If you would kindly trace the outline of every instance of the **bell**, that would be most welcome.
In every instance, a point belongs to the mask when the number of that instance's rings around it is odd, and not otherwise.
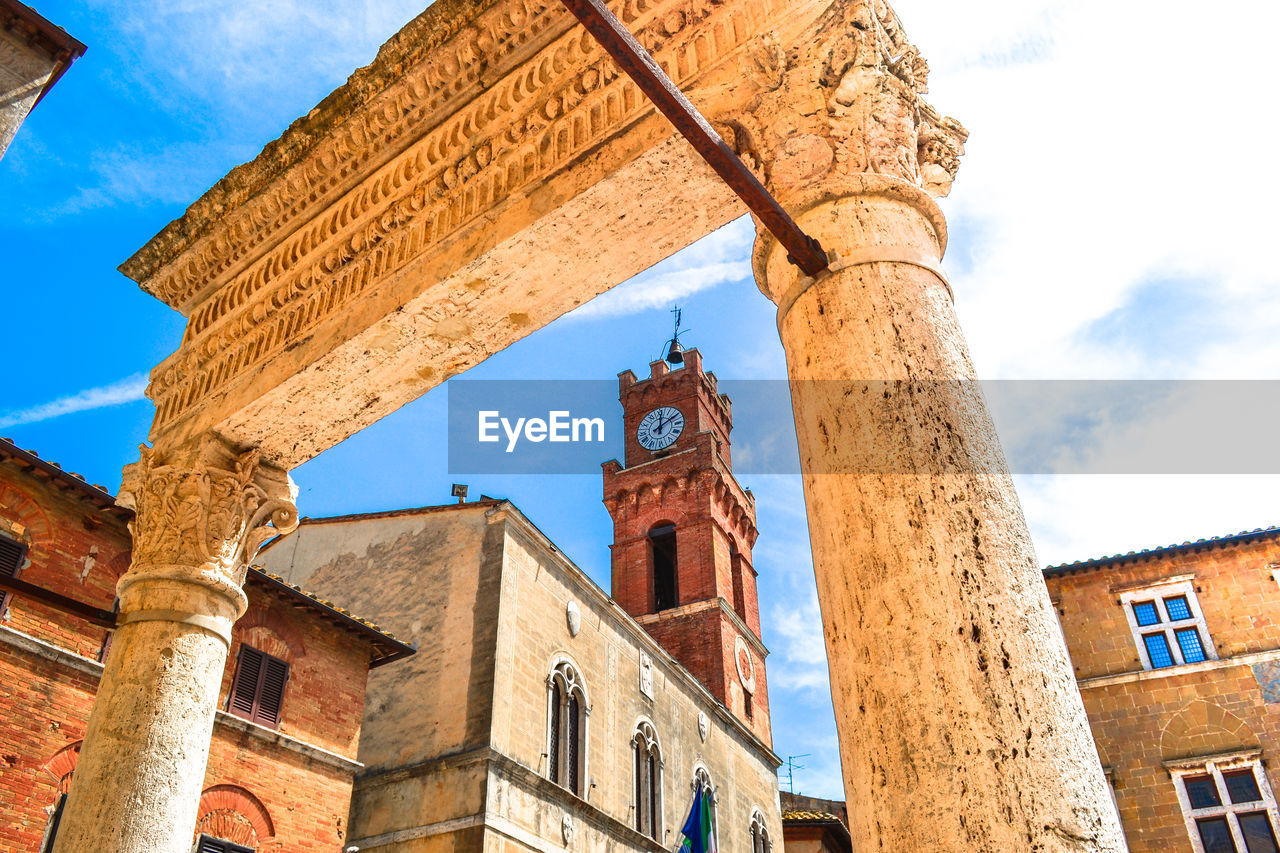
[[[670,365],[683,365],[684,359],[682,348],[677,339],[672,339],[670,343],[670,347],[665,359]]]

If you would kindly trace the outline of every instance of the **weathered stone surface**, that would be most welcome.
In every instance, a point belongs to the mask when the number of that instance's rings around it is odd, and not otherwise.
[[[153,437],[195,434],[211,429],[289,469],[445,380],[728,221],[743,210],[734,197],[556,1],[507,0],[495,3],[436,3],[386,46],[377,59],[248,165],[235,170],[121,269],[190,318],[182,347],[153,373],[149,394],[158,404]],[[660,0],[623,4],[620,16],[694,99],[717,107],[740,94],[740,64],[752,62],[764,32],[784,41],[821,9],[813,0]]]
[[[151,376],[157,447],[180,447],[210,432],[282,469],[292,467],[717,226],[741,208],[554,0],[443,1],[412,23],[375,61],[249,165],[237,170],[122,268],[190,319],[182,347]],[[867,849],[1116,851],[1121,843],[1080,705],[1034,564],[1030,542],[981,397],[952,381],[874,400],[795,393],[796,416],[850,799],[861,807],[854,833]],[[760,237],[754,262],[762,289],[781,306],[779,324],[793,379],[968,379],[973,374],[938,265],[946,229],[928,194],[948,191],[967,134],[923,101],[928,68],[881,0],[627,0],[620,17],[757,169],[800,224],[835,253],[835,264],[815,282],[801,279],[767,234]],[[208,651],[191,651],[184,680],[137,645],[137,671],[107,671],[103,719],[153,713],[178,682],[185,693],[173,708],[196,722],[172,737],[189,754],[205,708]],[[828,475],[820,471],[875,447],[915,473],[947,457],[977,462],[986,475]],[[168,734],[127,764],[126,781],[153,764],[162,779],[173,768]],[[157,835],[120,849],[180,849]],[[147,639],[153,651],[171,642],[166,634]],[[111,693],[136,682],[137,698]]]
[[[1118,851],[1124,844],[1012,482],[973,372],[939,262],[946,244],[945,221],[928,193],[945,194],[958,164],[966,131],[922,102],[927,69],[890,10],[880,2],[834,3],[796,50],[776,55],[776,85],[759,96],[738,120],[740,148],[756,156],[769,188],[834,259],[830,269],[810,280],[788,263],[774,238],[761,231],[753,258],[760,288],[779,306],[779,327],[788,363],[813,549],[855,849]]]
[[[107,849],[128,853],[186,850],[190,844],[206,767],[218,693],[230,643],[231,626],[247,607],[242,585],[246,564],[270,532],[287,532],[296,522],[291,483],[283,472],[262,464],[256,451],[237,453],[220,441],[209,436],[194,445],[158,453],[144,448],[142,460],[128,468],[119,501],[137,513],[133,524],[133,564],[117,585],[121,614],[70,791],[68,808],[58,838],[58,848],[69,853]]]
[[[42,51],[29,48],[17,33],[10,33],[0,30],[0,156],[2,156],[19,128],[29,113],[56,64],[54,60]]]
[[[366,850],[483,849],[475,835],[483,832],[486,849],[671,850],[687,811],[695,767],[705,767],[717,786],[721,850],[751,850],[749,828],[752,811],[759,811],[774,838],[782,837],[775,775],[777,759],[750,726],[736,717],[506,501],[485,502],[307,521],[297,534],[268,548],[261,557],[269,569],[347,602],[419,645],[415,657],[373,673],[359,757],[369,768],[356,782],[350,831],[352,843]],[[558,661],[571,661],[587,693],[584,788],[581,798],[547,779],[548,677]],[[656,843],[636,831],[633,739],[642,720],[657,734],[662,764]],[[572,633],[563,615],[570,602],[581,611],[580,631]],[[646,658],[650,667],[649,694],[643,691],[641,669]],[[574,840],[566,845],[563,818],[569,816]]]

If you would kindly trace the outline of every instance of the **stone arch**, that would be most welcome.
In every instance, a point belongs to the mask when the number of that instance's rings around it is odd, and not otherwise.
[[[293,623],[271,607],[257,602],[250,607],[236,625],[241,642],[268,654],[286,661],[292,665],[298,658],[305,657],[306,649],[301,633]]]
[[[59,793],[64,794],[68,792],[71,779],[78,762],[82,741],[75,741],[56,752],[45,765],[44,769],[57,782]]]
[[[256,849],[259,844],[274,837],[275,833],[274,825],[268,811],[261,801],[248,791],[238,786],[221,784],[206,789],[201,795],[195,837],[204,834]]]
[[[1259,746],[1256,735],[1243,719],[1212,702],[1198,699],[1187,704],[1163,726],[1160,739],[1161,756],[1165,761],[1202,755],[1208,755]]]

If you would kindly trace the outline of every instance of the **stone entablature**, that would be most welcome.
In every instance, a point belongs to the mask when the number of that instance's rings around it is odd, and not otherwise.
[[[475,270],[441,290],[446,280],[537,221],[553,206],[542,201],[568,197],[611,175],[673,134],[635,87],[558,4],[512,1],[477,9],[462,3],[436,4],[405,29],[371,65],[245,167],[237,169],[121,269],[190,318],[182,348],[155,371],[149,395],[157,402],[156,436],[201,410],[217,409],[189,429],[217,425],[247,402],[243,386],[288,352],[289,371],[314,365],[335,346],[430,290],[425,329],[434,373],[417,384],[415,395],[524,333],[529,311],[513,307],[491,320],[502,328],[484,329],[478,318],[493,297]],[[624,5],[622,17],[680,84],[711,93],[731,80],[761,34],[817,14],[812,3],[754,0],[731,4],[670,0]],[[545,322],[637,270],[629,267],[584,285],[560,284],[578,291],[536,322]],[[677,205],[663,205],[663,232],[698,227],[679,238],[686,242],[704,232],[701,213],[679,213]],[[348,309],[357,299],[381,306],[351,324]],[[301,460],[293,448],[270,448],[270,457],[289,466]],[[618,145],[624,131],[651,117],[643,132]],[[574,223],[577,230],[598,231],[594,216]],[[460,315],[472,316],[468,329],[454,328]],[[700,196],[701,178],[681,191]],[[635,187],[619,189],[630,201],[638,199]],[[704,199],[720,199],[716,187]]]

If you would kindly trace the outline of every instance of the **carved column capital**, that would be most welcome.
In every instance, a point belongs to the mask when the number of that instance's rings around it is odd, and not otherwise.
[[[264,543],[273,536],[289,532],[297,526],[296,489],[287,472],[263,461],[257,450],[238,451],[216,436],[206,434],[192,443],[173,448],[140,448],[141,460],[126,467],[117,503],[136,512],[130,527],[133,538],[133,566],[119,586],[123,611],[131,609],[125,605],[126,590],[139,579],[164,579],[214,588],[236,601],[236,609],[242,613],[244,598],[240,589],[247,567]]]
[[[957,171],[967,133],[957,120],[943,117],[920,96],[927,92],[928,64],[906,37],[895,13],[884,0],[836,0],[819,19],[786,50],[773,37],[762,37],[742,75],[742,86],[756,91],[741,110],[719,118],[732,134],[734,146],[785,206],[803,205],[816,194],[828,196],[858,189],[860,175],[875,174],[900,179],[939,197],[946,196]]]

